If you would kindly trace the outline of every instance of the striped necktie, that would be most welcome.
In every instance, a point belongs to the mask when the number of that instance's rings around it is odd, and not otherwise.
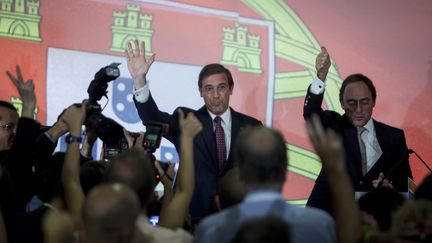
[[[358,127],[357,130],[358,139],[359,143],[360,152],[361,156],[362,170],[363,175],[365,175],[367,172],[367,164],[366,149],[365,144],[361,136],[364,131],[366,131],[366,128],[362,127]]]

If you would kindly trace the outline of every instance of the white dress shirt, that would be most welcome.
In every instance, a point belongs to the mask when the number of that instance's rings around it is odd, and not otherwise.
[[[373,167],[382,154],[382,150],[378,142],[374,126],[373,120],[372,118],[364,125],[365,131],[360,135],[365,145],[366,150],[367,170],[368,171]],[[326,84],[321,80],[317,77],[315,77],[310,87],[310,92],[316,95],[320,95],[324,92]]]
[[[372,118],[364,125],[365,130],[361,135],[361,137],[365,145],[366,150],[367,170],[368,172],[378,160],[382,154],[383,153],[376,136],[374,125]]]
[[[224,131],[225,143],[225,145],[227,153],[226,152],[227,160],[229,155],[231,143],[231,131],[232,123],[231,110],[228,106],[228,109],[220,116],[222,120],[221,125]],[[137,102],[142,103],[143,103],[147,102],[150,95],[150,93],[148,85],[146,83],[146,85],[139,89],[134,89],[133,93],[135,98]],[[215,126],[214,119],[217,116],[208,110],[207,110],[209,113],[213,122],[213,131],[215,130]]]
[[[231,110],[228,106],[228,109],[221,115],[220,115],[222,122],[221,120],[221,125],[224,131],[225,145],[227,153],[226,154],[226,159],[228,159],[230,149],[231,141],[231,133],[232,121]],[[217,116],[211,112],[208,110],[207,110],[209,113],[213,122],[213,131],[215,131],[215,125],[214,118]]]

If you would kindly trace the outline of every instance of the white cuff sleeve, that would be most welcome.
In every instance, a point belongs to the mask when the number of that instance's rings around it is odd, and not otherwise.
[[[310,87],[310,92],[316,95],[319,95],[323,93],[325,88],[326,84],[317,77],[315,77]]]
[[[149,89],[147,84],[141,88],[136,90],[134,88],[133,94],[138,103],[143,103],[147,102],[148,99],[150,95]]]

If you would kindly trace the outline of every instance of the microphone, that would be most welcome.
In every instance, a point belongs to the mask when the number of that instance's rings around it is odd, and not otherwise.
[[[394,171],[402,162],[405,156],[411,154],[415,154],[428,170],[432,173],[432,171],[431,169],[423,159],[412,149],[406,149],[396,164],[385,174],[383,175],[386,177]],[[379,188],[382,185],[383,181],[383,179],[378,185]]]
[[[405,156],[410,154],[410,149],[406,148],[408,149],[405,149],[402,155],[396,163],[384,174],[384,179],[379,182],[377,187],[381,187],[385,178],[388,178],[388,175],[392,174],[392,173],[404,160]]]
[[[406,155],[411,154],[410,151],[411,150],[407,148],[397,162],[397,163],[393,164],[395,165],[389,169],[386,174],[384,174],[386,178],[389,174],[390,174],[403,162]]]
[[[420,156],[412,149],[408,149],[408,153],[411,154],[415,154],[416,156],[423,164],[429,171],[430,172],[432,173],[432,170],[428,165],[421,157],[422,156]]]

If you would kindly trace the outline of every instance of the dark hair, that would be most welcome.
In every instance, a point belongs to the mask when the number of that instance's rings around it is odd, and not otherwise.
[[[38,187],[38,195],[42,202],[50,202],[54,198],[58,196],[63,197],[63,185],[61,179],[62,170],[65,156],[65,152],[56,152],[50,156],[46,159],[45,166],[38,173],[38,180],[37,182],[41,184]]]
[[[212,63],[214,64],[209,64],[203,67],[199,74],[198,85],[199,89],[203,88],[202,87],[202,83],[204,79],[214,74],[224,73],[226,76],[228,80],[228,84],[231,89],[234,85],[234,82],[232,77],[231,72],[222,65],[217,63]]]
[[[106,162],[102,161],[96,161],[92,160],[94,161],[89,161],[82,164],[80,171],[80,181],[82,189],[83,189],[84,195],[88,194],[92,188],[103,182],[106,173],[108,168],[108,164]]]
[[[362,74],[358,73],[356,74],[349,75],[347,78],[345,78],[340,89],[339,98],[339,99],[342,104],[343,100],[343,97],[346,86],[352,83],[359,82],[363,82],[368,88],[371,93],[372,99],[375,103],[377,94],[376,93],[376,89],[372,81],[366,76]]]
[[[366,212],[373,216],[377,222],[380,230],[383,231],[387,231],[391,226],[392,218],[392,214],[398,210],[402,206],[405,201],[405,199],[400,193],[393,189],[388,187],[380,187],[367,193],[358,199],[358,203],[361,210]]]
[[[238,164],[240,177],[242,181],[250,185],[256,186],[279,185],[281,186],[285,179],[288,162],[288,160],[285,142],[281,133],[275,130],[265,127],[258,126],[254,127],[250,127],[242,130],[239,135],[235,147],[235,157]]]
[[[153,196],[153,192],[155,184],[154,171],[152,166],[150,157],[142,151],[134,149],[130,149],[124,151],[117,156],[112,162],[107,174],[107,179],[112,182],[121,182],[125,184],[135,191],[139,198],[142,207],[147,206],[148,199]],[[129,177],[125,177],[127,176],[119,170],[127,170]]]
[[[236,173],[235,174],[235,169],[230,169],[222,178],[220,184],[218,193],[220,202],[221,209],[224,209],[237,204],[241,202],[244,198],[246,193],[245,189],[239,180]]]
[[[11,103],[6,101],[0,100],[0,107],[3,107],[17,112],[17,110]]]

